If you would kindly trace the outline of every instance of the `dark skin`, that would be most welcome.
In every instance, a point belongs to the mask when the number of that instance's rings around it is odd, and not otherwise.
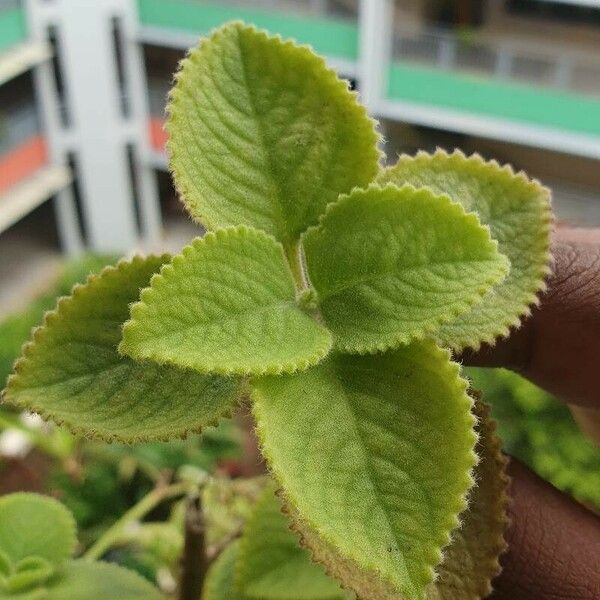
[[[537,384],[568,404],[582,429],[600,445],[600,230],[560,228],[553,238],[554,273],[548,281],[548,291],[541,297],[541,303],[524,322],[522,327],[492,347],[484,347],[477,353],[465,353],[461,358],[464,364],[509,368]],[[489,597],[496,600],[600,600],[600,517],[570,499],[539,478],[517,460],[513,459],[509,463],[511,503],[507,536],[509,548],[501,560],[504,571],[494,581],[494,593]]]

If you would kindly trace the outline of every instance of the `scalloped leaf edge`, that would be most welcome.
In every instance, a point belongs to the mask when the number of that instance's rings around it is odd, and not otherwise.
[[[163,282],[165,274],[172,272],[177,264],[181,264],[190,253],[205,245],[217,243],[221,240],[234,235],[245,237],[255,236],[273,242],[281,251],[283,260],[292,282],[293,276],[282,245],[276,238],[261,230],[244,225],[222,227],[206,233],[203,237],[196,237],[168,262],[162,265],[159,271],[151,277],[148,287],[141,290],[139,301],[130,306],[130,319],[123,324],[123,338],[118,347],[118,352],[122,355],[127,356],[136,361],[150,360],[155,363],[183,368],[180,364],[152,355],[143,356],[126,349],[126,343],[124,339],[127,331],[135,327],[134,320],[147,309],[147,301],[151,299],[154,294],[154,286]],[[322,326],[323,330],[329,333],[328,342],[316,350],[308,357],[259,369],[237,368],[212,368],[204,370],[195,365],[185,367],[200,373],[220,375],[225,377],[236,376],[257,376],[289,374],[305,370],[317,364],[328,355],[332,347],[332,337],[328,329]],[[302,311],[296,300],[296,307],[298,311]]]
[[[547,291],[546,279],[552,274],[553,257],[551,253],[550,238],[553,228],[554,220],[551,208],[552,202],[552,194],[550,189],[535,178],[531,178],[522,170],[516,171],[509,163],[501,164],[496,159],[486,160],[478,153],[466,154],[457,148],[450,152],[438,147],[434,153],[430,153],[420,150],[414,156],[403,153],[398,155],[397,163],[384,168],[379,172],[377,179],[385,173],[393,172],[394,167],[402,162],[411,162],[428,161],[436,157],[468,164],[480,170],[494,169],[496,175],[512,180],[512,183],[525,186],[540,193],[543,198],[539,203],[539,207],[543,216],[542,223],[543,227],[537,239],[540,246],[541,253],[545,255],[544,265],[539,270],[535,282],[527,292],[527,296],[524,300],[525,305],[522,311],[515,317],[508,318],[498,325],[494,333],[460,344],[444,344],[456,352],[468,349],[478,351],[484,343],[492,347],[500,340],[509,337],[511,329],[520,327],[523,320],[531,315],[532,308],[539,306],[540,302],[540,295]]]
[[[282,501],[285,513],[289,516],[292,528],[299,536],[301,545],[309,550],[313,559],[323,565],[327,574],[339,581],[343,588],[357,593],[361,600],[405,600],[404,596],[395,591],[393,582],[377,576],[378,570],[377,565],[361,567],[356,556],[342,557],[337,550],[335,542],[320,533],[318,526],[298,512],[297,504],[293,497],[286,492],[282,476],[274,466],[270,454],[265,447],[264,427],[257,410],[257,402],[252,402],[252,412],[255,422],[255,430],[261,453],[271,476],[281,489],[278,493]],[[461,375],[461,365],[453,360],[449,350],[434,346],[437,352],[447,357],[444,369],[448,375],[447,380],[454,380],[456,391],[468,405],[472,419],[472,430],[473,442],[471,452],[471,466],[465,474],[465,492],[454,500],[447,522],[446,531],[435,543],[436,549],[432,549],[431,562],[434,566],[426,567],[426,577],[433,581],[435,577],[435,567],[442,561],[443,549],[451,542],[451,534],[461,523],[460,515],[467,509],[469,493],[475,483],[473,473],[480,459],[474,451],[479,438],[475,428],[478,419],[474,414],[474,402],[469,392],[469,382]],[[365,588],[358,591],[343,580],[344,573],[353,572],[366,573]],[[341,570],[331,566],[335,562],[340,562],[342,566]],[[250,396],[253,400],[258,392],[253,387]],[[370,595],[373,590],[378,590],[376,595]],[[331,557],[335,557],[336,561],[332,561]]]
[[[476,583],[478,588],[473,595],[467,595],[462,592],[455,597],[447,595],[444,591],[438,592],[436,588],[444,567],[444,559],[453,542],[452,537],[459,531],[455,529],[452,533],[450,543],[442,552],[442,559],[436,569],[436,578],[428,587],[425,593],[425,600],[478,600],[486,597],[493,591],[492,581],[502,570],[499,558],[509,548],[505,536],[509,521],[507,510],[510,504],[508,493],[510,478],[507,473],[508,457],[502,453],[502,442],[496,433],[496,421],[492,419],[490,406],[481,400],[481,393],[471,387],[468,394],[474,399],[473,413],[477,421],[476,428],[479,437],[476,448],[481,465],[484,460],[496,464],[493,470],[496,487],[500,490],[489,507],[488,514],[495,524],[494,533],[500,532],[489,544],[485,557],[478,556],[476,570],[480,578]],[[467,506],[463,512],[461,521],[466,522],[469,518],[469,513],[473,498],[477,491],[478,471],[474,470],[475,483],[467,497]],[[450,592],[455,591],[451,583]]]
[[[283,48],[291,49],[301,52],[315,60],[315,67],[318,67],[323,75],[329,77],[334,76],[337,94],[349,94],[353,102],[352,108],[358,112],[359,116],[371,125],[374,136],[374,143],[373,147],[377,157],[377,163],[381,164],[385,156],[381,148],[384,139],[378,128],[378,121],[370,116],[366,108],[359,100],[359,92],[349,89],[348,82],[339,77],[335,69],[328,66],[325,59],[320,55],[308,44],[300,44],[292,39],[285,39],[279,34],[271,34],[266,30],[253,25],[249,25],[240,20],[233,20],[219,27],[214,29],[194,47],[188,50],[185,57],[179,61],[178,67],[173,77],[174,84],[169,91],[165,113],[168,115],[164,128],[167,134],[166,150],[169,158],[169,168],[177,194],[185,207],[192,220],[209,230],[215,230],[222,228],[212,223],[194,207],[187,198],[194,195],[189,190],[184,177],[180,177],[180,170],[176,164],[176,150],[172,141],[172,133],[171,124],[173,117],[172,107],[176,100],[176,85],[182,74],[186,61],[194,62],[203,46],[220,34],[226,29],[232,27],[248,29],[265,40],[277,41]]]
[[[468,312],[473,307],[480,303],[491,290],[505,279],[510,270],[510,262],[506,256],[499,251],[497,241],[491,235],[491,231],[488,225],[481,223],[476,212],[466,212],[460,203],[455,201],[448,194],[438,194],[427,188],[418,188],[411,184],[405,184],[400,187],[390,182],[384,185],[372,183],[365,188],[355,188],[350,193],[340,195],[336,201],[329,203],[316,225],[309,227],[303,235],[307,235],[310,231],[325,227],[325,221],[331,212],[346,202],[357,193],[366,193],[373,191],[394,189],[400,191],[410,191],[416,196],[425,195],[448,202],[451,209],[458,216],[464,216],[466,220],[478,226],[486,232],[489,241],[502,260],[503,265],[499,265],[498,271],[490,275],[476,292],[452,309],[438,317],[437,321],[423,328],[420,334],[411,337],[402,333],[390,335],[385,341],[375,343],[358,345],[339,343],[335,343],[335,349],[341,353],[356,354],[374,354],[384,352],[412,342],[420,341],[431,336],[444,325],[450,323],[457,317]],[[310,279],[307,269],[306,276]],[[316,296],[318,304],[318,292]]]
[[[68,535],[71,540],[71,544],[65,558],[58,563],[54,564],[53,566],[59,565],[73,556],[78,545],[77,530],[77,524],[72,513],[66,506],[56,499],[51,496],[30,492],[13,492],[0,497],[0,508],[8,502],[18,501],[22,499],[35,499],[36,502],[39,501],[60,509],[56,512],[61,513],[60,519],[63,520],[61,527]]]
[[[10,391],[11,381],[18,376],[19,372],[27,361],[33,345],[45,337],[47,326],[58,317],[61,307],[68,306],[81,292],[83,288],[109,273],[122,270],[126,267],[137,262],[143,262],[150,258],[155,258],[164,264],[171,259],[171,255],[165,253],[161,255],[151,254],[144,256],[137,254],[130,258],[122,258],[114,265],[108,265],[98,272],[89,274],[84,283],[78,283],[73,286],[70,295],[58,298],[56,307],[44,314],[42,324],[33,328],[29,340],[23,344],[20,357],[14,363],[13,372],[8,378],[6,387],[0,392],[0,405],[5,404],[37,414],[45,421],[53,422],[56,426],[63,427],[72,434],[83,439],[98,440],[108,443],[117,442],[132,445],[153,441],[160,442],[165,442],[177,439],[185,439],[191,435],[202,433],[208,428],[217,428],[222,420],[231,419],[235,410],[243,398],[249,394],[248,382],[241,382],[238,400],[233,406],[216,419],[198,427],[191,427],[181,431],[160,436],[153,435],[149,436],[138,435],[130,437],[99,432],[92,428],[84,428],[72,423],[56,417],[39,405],[31,404],[24,405],[11,397]]]

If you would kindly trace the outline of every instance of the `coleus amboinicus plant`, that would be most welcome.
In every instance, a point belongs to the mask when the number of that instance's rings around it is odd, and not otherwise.
[[[364,599],[479,598],[488,592],[502,546],[504,479],[498,455],[478,464],[475,405],[450,353],[492,342],[518,324],[535,300],[549,269],[549,190],[508,167],[457,152],[401,156],[395,165],[382,169],[376,125],[346,86],[311,50],[237,22],[215,31],[183,60],[170,96],[168,121],[170,164],[182,200],[191,216],[210,231],[174,256],[137,257],[100,272],[60,301],[27,345],[9,381],[4,399],[86,434],[132,442],[176,437],[201,429],[230,414],[240,399],[250,396],[262,451],[281,491],[287,514],[305,545],[345,587]],[[498,452],[494,441],[479,447],[479,454]]]
[[[0,598],[19,600],[96,600],[100,598],[121,598],[125,600],[161,600],[162,596],[156,588],[137,574],[113,564],[73,558],[77,544],[75,520],[69,511],[56,500],[30,493],[15,493],[0,498]]]

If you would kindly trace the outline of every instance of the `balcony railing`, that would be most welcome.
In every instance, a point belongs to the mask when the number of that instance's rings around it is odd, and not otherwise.
[[[498,40],[473,32],[462,33],[442,30],[427,29],[415,31],[395,30],[392,46],[392,56],[395,61],[416,63],[449,71],[458,71],[567,91],[600,96],[600,62],[598,54],[571,50],[564,46],[539,45],[521,39]]]
[[[137,0],[141,26],[140,40],[153,44],[184,48],[196,44],[198,34],[205,34],[229,20],[241,19],[266,29],[311,45],[320,53],[337,61],[337,66],[346,66],[347,62],[354,62],[358,55],[358,0],[261,0],[241,1],[231,0],[206,2],[197,0]]]
[[[21,6],[21,1],[19,0],[0,0],[0,12],[16,8],[20,8]]]

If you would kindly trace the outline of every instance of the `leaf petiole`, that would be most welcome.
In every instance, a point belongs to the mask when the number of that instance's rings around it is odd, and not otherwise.
[[[284,249],[287,261],[290,267],[298,295],[300,294],[308,289],[308,284],[305,273],[300,243],[296,241],[285,245]]]
[[[158,487],[154,489],[145,496],[110,527],[84,554],[82,558],[89,561],[99,560],[111,546],[115,545],[121,537],[122,534],[129,524],[139,520],[165,500],[186,494],[191,489],[190,482],[179,482],[166,486]]]

